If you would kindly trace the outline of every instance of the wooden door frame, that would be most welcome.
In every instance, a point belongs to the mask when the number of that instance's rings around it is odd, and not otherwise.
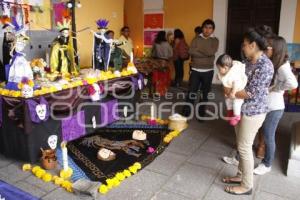
[[[227,29],[228,2],[228,0],[213,0],[213,19],[216,25],[215,34],[217,38],[218,36],[219,42],[219,48],[216,54],[216,58],[220,55],[226,51]],[[281,5],[280,15],[279,30],[279,35],[285,38],[288,43],[289,43],[293,42],[294,34],[294,29],[296,18],[297,0],[282,0]],[[214,78],[213,82],[216,83],[221,83],[215,79],[217,78]]]

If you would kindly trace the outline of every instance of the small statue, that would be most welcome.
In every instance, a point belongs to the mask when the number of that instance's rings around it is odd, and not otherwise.
[[[106,72],[108,69],[108,67],[110,59],[111,48],[110,48],[113,41],[112,39],[107,38],[107,36],[105,34],[109,21],[108,21],[104,19],[100,19],[96,21],[99,31],[98,33],[92,31],[94,35],[94,41],[93,60],[93,69],[105,70]]]
[[[10,21],[12,20],[7,16],[1,16],[0,19],[1,23],[3,24],[2,29],[4,31],[2,47],[3,61],[3,66],[1,66],[0,76],[0,80],[2,81],[6,81],[7,79],[5,75],[5,66],[8,65],[11,59],[11,52],[12,52],[15,41],[15,36],[13,32],[13,26]]]
[[[57,26],[60,33],[58,37],[54,39],[51,50],[50,55],[50,65],[51,73],[58,72],[62,74],[63,76],[67,76],[71,74],[77,75],[78,74],[78,70],[76,68],[74,52],[72,37],[70,37],[70,36],[69,28],[71,20],[63,19],[63,23],[58,22]]]
[[[13,48],[13,55],[9,65],[5,66],[7,67],[8,77],[8,82],[6,86],[6,89],[15,90],[19,90],[18,85],[22,80],[24,78],[28,79],[29,80],[33,80],[33,73],[31,67],[29,63],[26,59],[24,54],[23,51],[29,39],[29,37],[25,35],[24,25],[19,26],[15,18],[14,17],[12,23],[15,29],[16,41]]]

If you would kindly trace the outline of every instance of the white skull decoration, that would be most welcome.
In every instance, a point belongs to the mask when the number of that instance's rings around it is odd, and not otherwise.
[[[22,93],[22,97],[27,98],[31,98],[33,95],[33,88],[31,87],[27,84],[26,84],[24,85],[23,86],[21,92]]]
[[[45,120],[47,111],[47,108],[45,104],[38,104],[36,107],[36,112],[40,120]]]
[[[56,149],[57,145],[58,137],[57,135],[52,135],[48,137],[48,144],[51,149]]]
[[[147,138],[147,134],[143,131],[139,130],[135,130],[132,135],[132,138],[136,140],[140,140],[140,141],[148,139]]]
[[[110,150],[105,148],[101,148],[103,149],[100,149],[99,153],[98,151],[99,156],[103,158],[104,159],[106,159],[112,154],[114,153]]]
[[[90,95],[92,101],[99,101],[100,99],[100,95],[101,93],[99,85],[97,83],[93,83],[95,84],[92,84],[93,89],[94,87],[95,92],[94,93]]]
[[[15,51],[17,52],[21,52],[25,49],[26,43],[23,41],[17,41],[15,45]]]
[[[69,35],[69,30],[63,30],[62,32],[61,30],[61,35],[65,37],[68,37]]]

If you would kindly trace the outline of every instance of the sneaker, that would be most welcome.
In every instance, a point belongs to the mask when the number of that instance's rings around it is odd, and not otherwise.
[[[271,171],[271,167],[264,166],[266,165],[262,163],[260,163],[254,170],[254,174],[257,175],[263,175]]]
[[[234,157],[230,157],[224,156],[222,159],[225,163],[237,166],[239,165],[239,161]]]

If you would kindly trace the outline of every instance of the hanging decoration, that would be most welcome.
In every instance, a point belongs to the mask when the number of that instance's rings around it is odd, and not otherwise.
[[[22,3],[13,2],[1,0],[0,1],[1,10],[0,11],[1,15],[4,15],[10,17],[16,17],[18,22],[19,23],[25,25],[30,23],[29,17],[30,19],[29,13],[30,9],[30,5]]]

